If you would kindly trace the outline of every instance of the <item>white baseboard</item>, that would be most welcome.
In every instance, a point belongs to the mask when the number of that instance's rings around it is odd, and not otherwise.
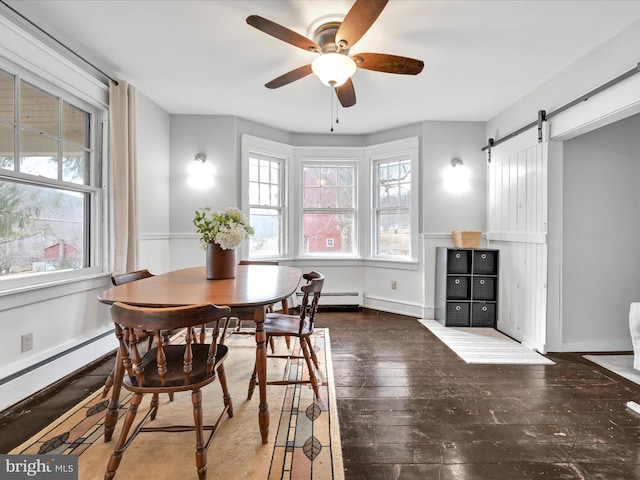
[[[115,338],[113,333],[108,334],[86,344],[81,347],[32,369],[0,385],[0,411],[4,410],[36,393],[77,370],[113,351],[115,346]]]
[[[364,295],[364,307],[376,310],[419,318],[423,318],[423,309],[422,305],[408,302],[399,301],[394,299],[382,297]]]
[[[548,352],[554,352],[622,352],[633,351],[631,340],[611,339],[602,339],[580,342],[564,342],[560,344],[548,345]]]

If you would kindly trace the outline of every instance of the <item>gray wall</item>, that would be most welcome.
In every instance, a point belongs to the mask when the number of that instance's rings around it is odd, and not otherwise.
[[[137,92],[136,96],[137,120],[137,160],[136,182],[138,191],[137,200],[137,213],[139,236],[139,265],[156,274],[170,271],[169,252],[170,225],[169,221],[170,189],[170,115],[141,93]]]
[[[242,119],[224,116],[170,115],[169,142],[170,155],[168,204],[170,270],[204,264],[204,257],[192,224],[194,210],[207,205],[215,209],[240,205],[241,181],[241,137],[246,134],[298,146],[365,146],[417,136],[421,140],[419,210],[421,241],[418,264],[411,266],[387,265],[383,268],[363,264],[361,260],[341,262],[329,261],[314,263],[308,260],[294,262],[304,269],[322,268],[334,291],[360,289],[373,300],[371,306],[419,316],[432,314],[435,245],[451,245],[450,232],[453,228],[484,229],[486,202],[486,162],[481,150],[485,126],[483,122],[425,122],[365,136],[323,135],[302,135],[285,132]],[[462,157],[472,174],[472,190],[464,194],[452,194],[443,189],[442,173],[454,156]],[[216,170],[216,184],[210,189],[196,190],[187,184],[187,168],[197,152],[204,152]],[[140,116],[156,115],[155,106],[150,104]],[[166,127],[160,123],[157,132],[165,143]],[[153,162],[153,155],[141,157],[141,162]],[[398,290],[390,290],[391,280],[398,282]],[[147,202],[147,208],[156,208],[154,202]],[[148,238],[143,244],[152,245]],[[145,143],[153,144],[149,138]]]
[[[638,215],[640,207],[640,114],[626,119],[564,142],[563,203],[562,286],[562,335],[565,346],[574,344],[574,350],[583,350],[582,346],[596,339],[606,341],[610,349],[631,350],[628,322],[629,303],[640,300],[640,250],[637,245],[640,234],[640,221]]]

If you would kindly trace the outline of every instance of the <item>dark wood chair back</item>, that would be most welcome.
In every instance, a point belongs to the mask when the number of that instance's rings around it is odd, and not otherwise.
[[[266,265],[279,266],[279,261],[264,260],[241,260],[238,265]]]
[[[300,328],[299,333],[305,331],[313,332],[314,323],[324,282],[324,275],[316,271],[303,274],[303,278],[308,282],[300,288],[303,294],[300,306]]]
[[[146,268],[141,270],[133,271],[118,275],[111,275],[111,281],[114,286],[117,286],[153,276]]]
[[[225,355],[228,348],[217,343],[221,321],[225,321],[230,313],[230,308],[204,304],[193,306],[158,308],[137,307],[117,302],[111,308],[111,313],[116,329],[125,375],[125,388],[129,389],[149,391],[153,393],[165,391],[164,387],[176,387],[181,385],[185,389],[191,388],[203,381],[210,381],[215,363],[221,360],[217,350],[222,347]],[[154,347],[142,357],[139,350],[136,333],[140,328],[154,337]],[[202,340],[194,327],[206,324],[212,327],[213,340],[207,345]],[[167,341],[166,332],[179,330],[185,328],[185,338],[183,343],[172,344]],[[155,362],[149,361],[155,357]]]

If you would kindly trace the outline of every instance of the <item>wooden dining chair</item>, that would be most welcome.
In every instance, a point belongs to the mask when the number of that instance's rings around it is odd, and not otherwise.
[[[308,368],[309,374],[309,379],[268,381],[267,384],[277,385],[300,384],[311,384],[316,398],[320,397],[317,378],[313,369],[320,367],[310,338],[314,330],[314,322],[324,281],[324,276],[316,270],[302,275],[307,283],[300,288],[303,294],[298,315],[275,313],[268,313],[264,322],[264,328],[267,340],[281,336],[298,337],[302,355],[291,353],[282,355],[270,354],[268,358],[304,359]],[[256,363],[249,386],[248,399],[251,399],[257,378],[257,365]]]
[[[230,321],[235,321],[235,328],[229,329],[229,325],[226,325],[222,334],[224,339],[228,336],[236,334],[247,335],[255,335],[255,328],[247,329],[242,326],[243,321],[251,321],[253,326],[253,319],[243,319],[239,317],[230,317]],[[241,260],[238,265],[265,265],[278,266],[279,262],[277,261],[261,260]],[[288,299],[281,300],[282,313],[288,314]],[[267,307],[268,313],[274,313],[274,304],[272,304]],[[270,340],[270,345],[272,353],[275,352],[275,348],[273,339]],[[287,348],[290,348],[290,337],[285,337]]]
[[[153,276],[147,269],[142,269],[118,275],[112,275],[110,278],[113,286],[117,286]],[[106,379],[102,394],[102,398],[106,397],[113,386],[115,369],[115,366]],[[147,337],[151,343],[153,337],[149,337],[146,333],[139,330],[138,335],[139,340]],[[116,358],[115,362],[119,362],[119,358]]]
[[[207,450],[226,412],[229,417],[233,417],[233,408],[227,385],[223,364],[228,352],[228,347],[218,342],[220,323],[225,322],[230,313],[230,307],[205,304],[177,307],[165,307],[159,308],[137,307],[117,302],[111,306],[111,314],[115,327],[115,334],[118,340],[120,356],[124,372],[123,385],[132,395],[129,408],[125,416],[121,432],[107,465],[105,479],[110,480],[114,477],[126,449],[140,432],[173,432],[195,431],[196,438],[195,461],[199,480],[205,480],[207,469]],[[194,426],[172,425],[146,427],[147,421],[155,419],[159,409],[158,395],[162,393],[171,393],[191,390]],[[215,380],[217,374],[222,389],[224,407],[212,425],[203,425],[202,388]],[[136,332],[139,328],[154,334],[154,347],[143,355],[139,349]],[[164,331],[185,328],[185,343],[173,344],[165,342]],[[214,326],[210,343],[198,343],[196,327],[206,323]],[[141,402],[145,394],[152,394],[150,408],[137,425],[132,429]],[[144,466],[138,461],[135,466],[140,476],[144,477]],[[140,462],[156,460],[145,457]],[[205,440],[205,430],[210,432]]]

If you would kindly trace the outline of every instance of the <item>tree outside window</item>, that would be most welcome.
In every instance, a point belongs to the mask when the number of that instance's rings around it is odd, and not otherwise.
[[[375,237],[374,241],[375,255],[383,257],[411,257],[411,219],[410,215],[411,201],[411,161],[408,156],[396,158],[379,160],[375,161],[374,198],[374,216],[375,226],[374,233]]]
[[[40,272],[79,269],[89,266],[89,248],[91,244],[90,211],[99,190],[90,183],[91,154],[91,114],[58,96],[47,92],[14,75],[0,71],[0,184],[0,278],[16,274],[24,275]]]

